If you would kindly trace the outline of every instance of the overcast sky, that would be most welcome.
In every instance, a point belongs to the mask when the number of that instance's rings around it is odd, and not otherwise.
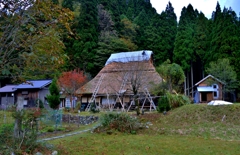
[[[240,7],[240,0],[174,0],[170,0],[171,3],[178,18],[178,20],[181,13],[181,11],[184,6],[186,7],[191,3],[195,10],[196,8],[200,13],[200,11],[204,13],[206,17],[211,18],[212,12],[215,11],[216,6],[217,2],[218,1],[222,10],[224,7],[224,6],[228,8],[231,6],[231,7],[236,13],[239,17]],[[152,5],[157,11],[159,13],[161,13],[166,7],[169,1],[169,0],[150,0],[150,1]]]

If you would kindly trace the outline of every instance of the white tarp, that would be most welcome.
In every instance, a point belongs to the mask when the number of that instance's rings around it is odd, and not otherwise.
[[[197,87],[198,92],[212,92],[217,90],[215,89],[211,86],[201,86]]]
[[[141,51],[125,52],[118,53],[112,54],[111,55],[105,64],[105,66],[113,62],[121,62],[126,63],[124,62],[139,61],[149,60],[150,59],[152,54],[153,54],[153,52],[148,50],[141,50]]]

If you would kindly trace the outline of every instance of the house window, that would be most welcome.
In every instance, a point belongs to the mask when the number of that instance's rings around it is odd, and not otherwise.
[[[22,91],[22,95],[27,95],[28,93],[28,91]]]
[[[213,87],[213,89],[218,89],[218,85],[216,84],[214,84]]]
[[[25,106],[29,105],[28,104],[28,100],[26,99],[24,99],[23,104]]]

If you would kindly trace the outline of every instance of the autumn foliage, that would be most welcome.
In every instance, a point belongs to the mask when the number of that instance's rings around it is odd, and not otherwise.
[[[78,69],[78,70],[71,71],[67,72],[63,72],[59,79],[58,80],[60,86],[64,89],[70,93],[70,92],[74,91],[80,87],[84,84],[86,83],[87,79],[88,78],[84,75],[83,71],[82,71]]]
[[[64,93],[65,94],[70,97],[73,97],[75,93],[75,91],[81,87],[81,86],[87,82],[87,78],[84,74],[83,71],[82,71],[78,69],[74,69],[76,70],[65,72],[64,71],[60,77],[59,77],[58,81],[59,85],[62,89]]]

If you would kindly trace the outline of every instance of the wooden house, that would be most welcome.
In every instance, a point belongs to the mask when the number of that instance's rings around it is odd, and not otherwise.
[[[223,91],[222,93],[224,83],[218,79],[211,75],[208,75],[197,83],[195,84],[194,89],[195,87],[194,96],[194,102],[197,103],[206,103],[211,101],[212,100],[222,100],[223,98]]]
[[[14,87],[16,99],[19,97],[22,97],[24,100],[24,107],[32,107],[36,106],[37,102],[36,104],[37,99],[39,99],[44,103],[46,104],[47,102],[46,97],[49,93],[49,87],[52,81],[53,80],[29,80],[25,82]],[[15,104],[17,102],[16,100]]]
[[[7,85],[1,88],[0,89],[0,109],[6,109],[10,106],[14,104],[16,99],[15,98],[15,89],[12,89],[18,85]]]
[[[90,103],[95,102],[100,108],[111,109],[117,108],[128,109],[132,105],[134,105],[133,100],[134,90],[137,90],[137,94],[138,98],[141,103],[141,106],[147,106],[151,108],[155,108],[155,106],[151,96],[151,91],[154,86],[162,81],[162,79],[156,71],[153,62],[153,51],[144,50],[142,51],[124,52],[112,54],[107,61],[104,68],[89,82],[77,90],[76,93],[80,98],[80,100],[83,106],[82,109],[89,108]]]

